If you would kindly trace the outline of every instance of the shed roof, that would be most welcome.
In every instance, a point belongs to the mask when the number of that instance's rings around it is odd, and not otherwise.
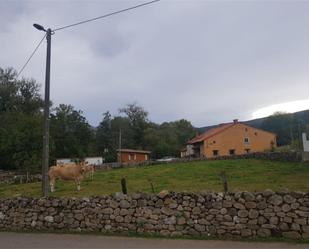
[[[123,149],[119,150],[118,148],[117,152],[120,152],[118,151],[122,152],[135,153],[149,154],[152,152],[150,151],[139,150],[129,149]]]

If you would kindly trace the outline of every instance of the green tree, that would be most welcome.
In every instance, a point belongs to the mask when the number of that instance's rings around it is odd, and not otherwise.
[[[16,72],[12,68],[6,69],[0,68],[0,154],[0,166],[2,169],[17,170],[25,172],[30,172],[39,171],[41,163],[42,145],[42,115],[41,111],[43,102],[39,92],[40,86],[33,80],[22,79],[20,80],[16,80]]]
[[[102,154],[105,152],[107,152],[111,147],[111,122],[112,118],[110,112],[108,111],[103,114],[103,119],[100,123],[96,130],[96,147],[98,152]]]
[[[132,127],[130,121],[127,117],[118,116],[112,117],[110,113],[108,112],[103,114],[103,119],[100,123],[96,130],[96,139],[97,151],[99,155],[103,155],[106,162],[115,162],[117,159],[117,148],[118,150],[120,145],[119,143],[120,129],[121,131],[121,148],[129,148],[134,149],[135,143],[133,136]]]
[[[70,105],[61,104],[55,108],[51,115],[50,133],[51,137],[51,157],[53,160],[57,158],[82,158],[93,155],[94,134],[94,130],[88,123],[86,119],[83,115],[82,111],[73,109],[75,108]]]
[[[144,133],[146,129],[148,126],[148,112],[142,107],[135,104],[129,104],[125,107],[119,109],[120,113],[124,113],[127,117],[130,123],[132,132],[133,142],[132,146],[136,148],[142,149],[145,145],[144,140]]]
[[[183,119],[172,122],[166,122],[159,125],[148,120],[148,112],[141,107],[135,104],[131,104],[118,110],[126,116],[118,116],[112,117],[109,112],[103,113],[103,119],[97,129],[96,134],[97,148],[99,152],[106,151],[108,152],[104,154],[106,161],[116,161],[116,151],[119,147],[119,134],[121,129],[122,133],[121,148],[150,150],[154,159],[163,157],[168,155],[178,157],[181,149],[189,139],[193,137],[195,133],[195,129],[189,121]]]
[[[171,122],[165,122],[160,125],[152,124],[150,126],[145,132],[145,141],[147,145],[146,148],[152,151],[153,158],[160,158],[164,156],[170,156],[179,157],[180,152],[181,148],[185,145],[188,140],[193,137],[195,133],[195,129],[189,121],[182,119],[177,121]]]

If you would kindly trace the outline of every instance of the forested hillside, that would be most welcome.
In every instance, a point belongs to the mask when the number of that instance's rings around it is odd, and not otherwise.
[[[244,123],[257,128],[272,132],[277,134],[277,140],[278,146],[292,145],[292,148],[299,149],[301,145],[301,133],[306,131],[309,135],[309,110],[302,111],[293,113],[286,113],[278,112],[268,117],[251,120],[243,122]],[[199,133],[202,133],[208,130],[217,126],[218,125],[209,126],[198,128]]]

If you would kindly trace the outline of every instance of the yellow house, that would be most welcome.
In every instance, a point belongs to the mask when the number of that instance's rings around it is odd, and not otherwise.
[[[251,153],[256,152],[261,152],[266,150],[270,150],[276,147],[276,134],[252,127],[242,123],[236,119],[231,123],[222,124],[215,128],[213,128],[200,135],[197,136],[190,140],[187,145],[187,149],[191,151],[187,155],[198,157],[203,157],[210,158],[218,156],[239,155]]]

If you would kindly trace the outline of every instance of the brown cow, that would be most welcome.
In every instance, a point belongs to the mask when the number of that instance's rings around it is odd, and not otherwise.
[[[69,164],[63,164],[55,166],[50,167],[48,174],[49,176],[51,192],[54,192],[55,185],[56,179],[69,180],[74,180],[78,191],[80,190],[80,185],[81,181],[83,178],[83,174],[85,171],[85,167],[84,163],[77,164],[71,163]]]

